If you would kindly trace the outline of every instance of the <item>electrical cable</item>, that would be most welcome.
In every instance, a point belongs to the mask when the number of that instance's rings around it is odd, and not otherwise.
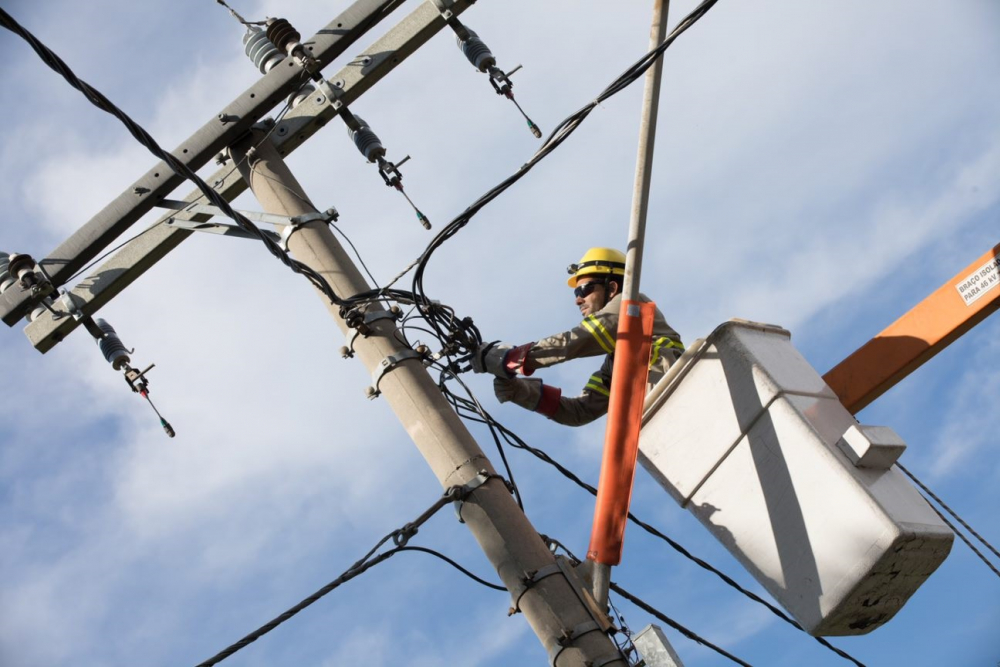
[[[1000,558],[1000,552],[995,548],[966,522],[939,497],[924,484],[912,473],[905,467],[897,461],[896,465],[926,494],[930,496],[937,504],[945,510],[998,558]]]
[[[644,601],[630,593],[614,582],[610,582],[610,589],[614,591],[637,606],[673,628],[686,637],[716,652],[734,662],[745,667],[752,667],[752,666],[698,635],[667,616]]]
[[[985,563],[987,567],[1000,577],[1000,572],[972,543],[969,539],[934,506],[926,496],[923,497],[929,506],[960,539]]]
[[[79,78],[61,58],[16,21],[0,7],[0,25],[21,37],[31,46],[47,66],[62,76],[68,83],[79,91],[95,106],[119,119],[133,137],[176,173],[193,182],[209,202],[220,209],[240,227],[260,240],[272,254],[293,271],[306,277],[336,305],[343,305],[343,300],[339,298],[321,274],[310,267],[292,258],[272,239],[236,210],[217,192],[213,189],[185,164],[161,148],[151,135],[101,93]],[[308,74],[304,69],[300,75],[307,78]]]
[[[477,576],[450,558],[441,553],[429,548],[417,546],[404,546],[396,548],[396,551],[412,551],[426,553],[435,557],[449,564],[471,579],[484,586],[499,591],[508,592],[508,589],[504,586],[492,583]]]
[[[340,586],[407,548],[407,541],[418,532],[419,527],[446,505],[461,497],[466,487],[452,486],[447,491],[415,520],[389,533],[379,540],[371,550],[334,580],[311,595],[259,628],[207,660],[200,663],[195,667],[212,667],[277,627]],[[375,552],[391,539],[395,547],[374,557]],[[459,566],[455,565],[474,578],[478,579]]]
[[[501,440],[491,421],[488,414],[475,397],[472,391],[450,367],[433,364],[441,373],[438,386],[444,396],[455,408],[457,413],[461,416],[461,412],[457,402],[461,397],[457,397],[446,385],[446,379],[450,377],[460,384],[470,399],[460,399],[473,406],[477,414],[482,416],[490,431],[496,445],[517,503],[520,509],[524,511],[523,501]]]

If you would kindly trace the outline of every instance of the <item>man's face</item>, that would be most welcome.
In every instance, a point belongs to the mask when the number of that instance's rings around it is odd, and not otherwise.
[[[584,296],[575,296],[575,302],[584,317],[594,314],[606,305],[606,294],[605,287],[597,277],[593,276],[585,276],[578,279],[577,284],[577,290],[585,293],[589,290],[593,290]],[[587,285],[593,285],[590,287],[584,287]]]

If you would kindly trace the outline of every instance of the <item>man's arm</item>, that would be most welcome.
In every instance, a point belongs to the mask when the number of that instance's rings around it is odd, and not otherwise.
[[[593,421],[606,413],[608,409],[609,391],[602,369],[590,377],[581,394],[576,397],[562,397],[560,389],[544,384],[541,380],[524,378],[497,378],[494,382],[494,392],[501,403],[510,401],[523,408],[540,413],[560,424],[571,426],[579,426]]]

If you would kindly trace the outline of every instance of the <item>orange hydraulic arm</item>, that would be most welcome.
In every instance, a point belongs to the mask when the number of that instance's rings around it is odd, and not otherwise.
[[[857,413],[917,368],[1000,307],[1000,243],[963,270],[887,328],[828,372],[824,378],[850,412]]]

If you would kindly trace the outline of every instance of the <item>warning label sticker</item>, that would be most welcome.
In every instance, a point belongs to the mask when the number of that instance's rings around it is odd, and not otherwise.
[[[1000,257],[993,257],[967,277],[957,283],[955,287],[967,306],[971,305],[990,291],[1000,286]]]

